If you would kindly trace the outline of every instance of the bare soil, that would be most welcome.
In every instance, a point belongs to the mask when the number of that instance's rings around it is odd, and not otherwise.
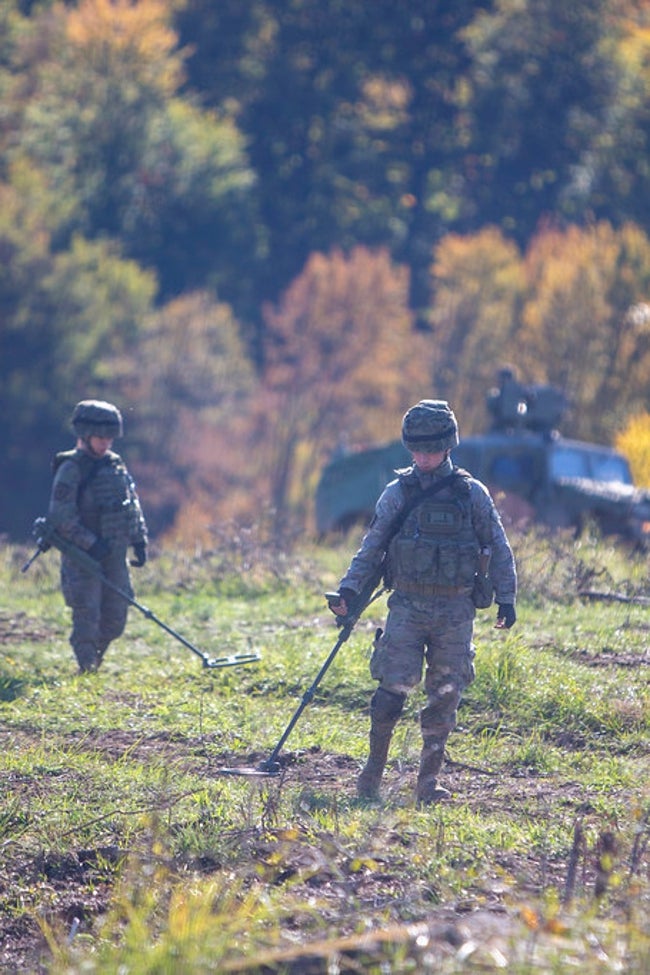
[[[497,877],[481,889],[473,889],[469,901],[443,907],[436,904],[437,891],[420,888],[416,899],[403,856],[418,843],[417,830],[389,826],[369,836],[368,849],[355,852],[356,864],[336,837],[327,834],[317,837],[278,827],[251,828],[234,837],[241,862],[238,869],[251,883],[292,884],[292,897],[309,901],[317,890],[320,907],[319,933],[325,913],[339,937],[326,948],[348,958],[351,967],[391,943],[448,955],[464,944],[481,944],[483,953],[503,952],[517,930],[531,936],[531,923],[513,915],[509,905],[511,889]],[[28,887],[48,907],[46,919],[60,930],[88,930],[108,908],[115,878],[107,875],[107,866],[117,867],[135,852],[115,846],[87,849],[71,847],[67,854],[39,851],[33,858],[12,854],[12,840],[5,842],[0,877],[0,970],[10,975],[45,972],[48,954],[46,941],[34,917],[21,911],[18,892]],[[505,823],[518,806],[542,817],[559,808],[578,820],[591,810],[579,784],[557,783],[525,771],[505,778],[486,770],[447,760],[443,783],[453,792],[448,804],[462,803],[480,813],[501,814]],[[267,809],[284,784],[298,779],[308,802],[353,803],[359,763],[350,757],[315,750],[280,754],[281,774],[268,778],[248,777],[251,790],[265,790]],[[127,754],[131,761],[177,763],[206,777],[221,778],[223,767],[234,768],[233,756],[206,755],[206,740],[177,740],[170,734],[143,738],[120,731],[80,735],[76,747],[95,750],[115,762]],[[569,873],[569,862],[544,862],[537,857],[507,854],[498,865],[499,872],[516,878],[518,895],[534,897],[550,885],[565,891]],[[293,935],[306,923],[302,947],[266,953],[257,968],[232,961],[223,971],[265,971],[326,972],[322,942],[310,943],[309,923],[296,919]],[[387,811],[411,807],[416,768],[394,763],[387,769],[382,807]],[[28,808],[30,796],[45,787],[42,781],[24,776],[9,776],[0,786],[16,794],[18,808]],[[188,869],[207,877],[224,866],[208,855],[196,860],[170,863],[171,870],[186,874]],[[381,929],[358,936],[358,915],[383,918]],[[581,864],[581,884],[593,887],[597,864],[586,861]],[[243,770],[254,769],[268,756],[254,752],[238,758]],[[407,924],[399,919],[412,910],[414,919]]]

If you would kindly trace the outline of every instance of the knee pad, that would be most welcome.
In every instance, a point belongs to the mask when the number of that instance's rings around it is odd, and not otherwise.
[[[372,697],[370,707],[371,715],[379,720],[397,720],[402,712],[406,698],[406,694],[389,691],[379,686]]]

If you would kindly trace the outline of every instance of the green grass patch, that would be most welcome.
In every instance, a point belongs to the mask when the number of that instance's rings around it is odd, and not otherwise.
[[[111,647],[99,674],[76,677],[54,553],[41,557],[24,577],[25,550],[0,548],[0,637],[0,924],[7,970],[60,973],[265,972],[457,972],[503,970],[528,975],[582,968],[586,975],[608,972],[645,975],[650,959],[648,848],[650,842],[648,638],[650,611],[646,599],[646,561],[591,539],[579,542],[538,535],[514,540],[522,583],[518,625],[508,634],[494,630],[494,610],[478,615],[476,629],[476,681],[466,692],[443,774],[452,800],[426,811],[412,801],[420,748],[421,690],[411,697],[393,738],[381,804],[358,801],[354,781],[367,752],[368,706],[374,687],[367,667],[374,630],[385,618],[384,598],[370,607],[318,686],[283,750],[280,776],[260,779],[222,775],[223,767],[254,766],[272,752],[339,635],[322,597],[344,567],[356,543],[285,554],[237,537],[219,552],[161,553],[133,578],[143,604],[209,656],[257,650],[262,658],[252,665],[208,671],[194,654],[132,607],[125,635]],[[632,602],[580,597],[589,588],[627,596]]]

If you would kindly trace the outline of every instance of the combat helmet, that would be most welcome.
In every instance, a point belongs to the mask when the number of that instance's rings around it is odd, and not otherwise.
[[[417,404],[410,408],[404,416],[402,424],[402,443],[411,452],[436,453],[451,449],[459,443],[458,426],[454,413],[445,400],[422,400]]]
[[[123,426],[121,413],[117,407],[108,402],[97,400],[85,400],[78,403],[74,408],[71,420],[73,429],[77,436],[85,439],[92,436],[111,438],[121,437],[123,433]]]

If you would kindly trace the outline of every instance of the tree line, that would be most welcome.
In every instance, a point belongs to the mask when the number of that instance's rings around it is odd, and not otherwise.
[[[220,0],[82,0],[65,3],[7,0],[0,12],[0,404],[4,495],[0,531],[22,539],[47,499],[50,455],[69,443],[68,417],[76,400],[93,395],[117,402],[125,414],[126,452],[155,532],[184,540],[207,535],[222,521],[269,518],[275,530],[310,524],[310,503],[320,468],[332,450],[397,437],[401,412],[420,396],[450,397],[466,433],[482,428],[484,395],[500,365],[511,362],[524,380],[556,382],[572,397],[567,433],[610,442],[646,412],[650,365],[650,173],[648,166],[650,51],[647,7],[632,0],[482,0],[410,0],[408,6],[382,0]]]

